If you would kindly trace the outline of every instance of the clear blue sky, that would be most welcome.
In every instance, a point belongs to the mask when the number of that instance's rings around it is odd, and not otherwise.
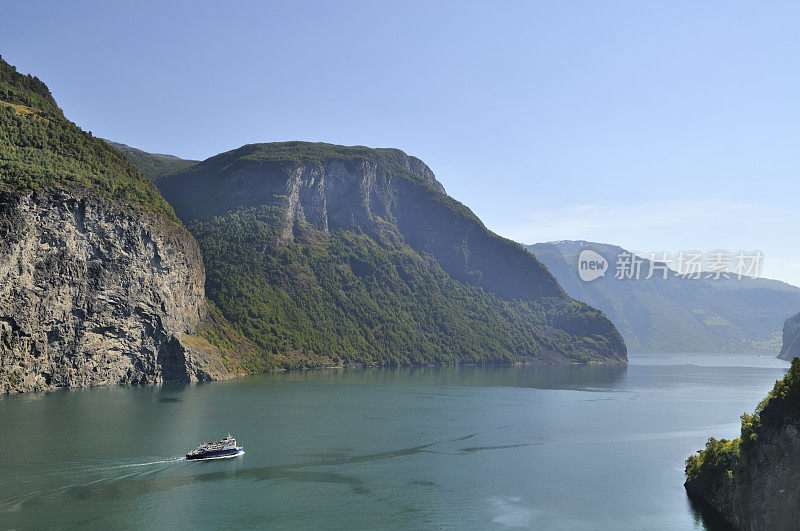
[[[582,2],[162,2],[6,2],[0,18],[0,54],[24,72],[33,72],[47,83],[67,115],[85,130],[147,150],[200,159],[251,142],[303,140],[400,148],[427,161],[452,196],[470,206],[492,230],[525,243],[558,239],[600,240],[643,252],[722,249],[763,251],[766,275],[800,285],[800,32],[800,2],[597,2]]]

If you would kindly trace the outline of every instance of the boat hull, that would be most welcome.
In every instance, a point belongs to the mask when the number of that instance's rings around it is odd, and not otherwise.
[[[200,453],[194,453],[186,454],[186,460],[203,460],[222,459],[235,457],[244,454],[244,450],[243,447],[238,447],[222,450],[213,450]]]

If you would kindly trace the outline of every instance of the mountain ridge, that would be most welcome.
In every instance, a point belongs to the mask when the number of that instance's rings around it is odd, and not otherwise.
[[[611,323],[599,312],[569,299],[543,265],[516,243],[490,232],[470,209],[448,196],[425,163],[398,150],[298,142],[246,145],[210,158],[182,172],[157,181],[159,188],[201,243],[209,272],[208,293],[232,323],[279,359],[282,353],[292,353],[281,361],[285,366],[326,364],[345,360],[371,364],[417,364],[465,361],[597,362],[626,360],[624,344]],[[248,301],[240,308],[235,307],[237,298]],[[250,293],[242,285],[256,286]]]
[[[169,154],[149,153],[125,144],[106,139],[101,139],[123,155],[128,161],[139,169],[144,177],[151,181],[155,181],[167,175],[187,169],[200,161],[185,159]]]

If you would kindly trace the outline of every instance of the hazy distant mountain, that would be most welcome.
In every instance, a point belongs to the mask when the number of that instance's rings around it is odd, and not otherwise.
[[[765,279],[749,280],[688,280],[677,277],[672,270],[665,281],[658,272],[649,280],[615,279],[615,267],[617,256],[626,250],[614,245],[581,241],[559,241],[526,246],[551,271],[568,294],[601,310],[614,322],[630,349],[677,351],[704,351],[779,350],[781,330],[785,319],[800,310],[800,288],[778,281]],[[606,275],[590,282],[579,279],[577,265],[578,256],[583,249],[591,249],[605,257],[610,266]],[[642,271],[649,271],[650,263],[645,259]]]

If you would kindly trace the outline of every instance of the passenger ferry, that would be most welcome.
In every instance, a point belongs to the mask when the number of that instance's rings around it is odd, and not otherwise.
[[[186,460],[192,460],[215,459],[231,458],[245,453],[243,447],[237,445],[237,441],[229,434],[221,440],[208,443],[203,443],[194,450],[186,454]]]

